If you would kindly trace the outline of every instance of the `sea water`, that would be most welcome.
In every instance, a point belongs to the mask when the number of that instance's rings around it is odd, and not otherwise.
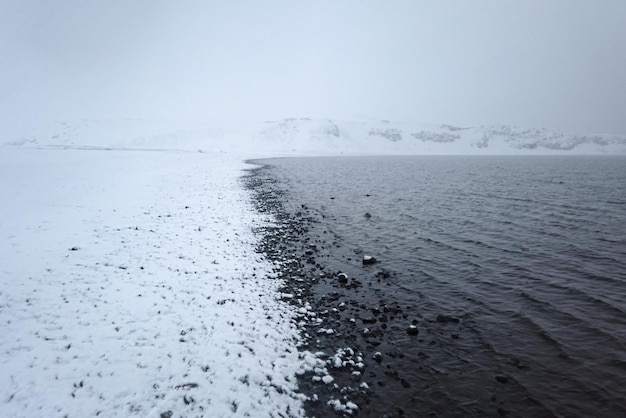
[[[311,209],[333,242],[325,264],[353,275],[361,274],[360,256],[367,253],[381,262],[374,268],[390,273],[369,282],[362,300],[397,304],[420,327],[419,339],[407,338],[404,325],[384,327],[392,337],[376,349],[399,352],[363,379],[376,380],[395,367],[397,376],[403,376],[403,386],[378,383],[380,405],[372,414],[396,408],[408,414],[458,416],[505,414],[516,416],[626,416],[626,157],[433,157],[363,157],[291,158],[266,160],[278,182],[285,187],[288,206],[293,212],[304,206]]]

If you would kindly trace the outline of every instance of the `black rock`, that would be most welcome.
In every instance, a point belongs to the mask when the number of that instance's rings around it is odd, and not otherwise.
[[[460,321],[459,319],[453,316],[449,315],[442,314],[437,316],[437,322],[442,323],[459,323]]]
[[[362,260],[362,264],[365,265],[372,265],[377,263],[378,261],[374,257],[366,255],[364,255]]]
[[[413,325],[410,325],[406,330],[407,334],[412,336],[416,336],[419,334],[419,330],[417,326]]]

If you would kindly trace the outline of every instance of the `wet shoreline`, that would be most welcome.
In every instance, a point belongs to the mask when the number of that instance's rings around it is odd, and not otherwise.
[[[445,416],[531,416],[548,417],[556,415],[533,399],[525,388],[514,379],[507,369],[523,370],[529,366],[520,361],[510,361],[506,368],[492,364],[470,363],[456,352],[469,352],[475,348],[476,335],[471,319],[445,312],[429,317],[422,317],[420,306],[427,302],[422,298],[411,303],[399,302],[396,293],[402,290],[395,286],[395,277],[400,274],[382,261],[373,265],[363,265],[364,250],[357,248],[344,248],[340,238],[328,229],[319,213],[302,203],[293,201],[285,185],[273,175],[271,166],[263,166],[251,170],[244,183],[252,191],[257,209],[263,213],[272,214],[278,226],[257,231],[262,237],[259,251],[281,266],[277,272],[286,284],[283,293],[298,306],[310,306],[310,310],[303,310],[299,325],[307,343],[300,348],[313,352],[322,352],[333,381],[329,384],[320,381],[311,373],[299,377],[299,390],[314,400],[307,402],[305,408],[309,416],[355,415],[370,417]],[[482,386],[474,387],[463,376],[481,374]],[[332,403],[338,400],[344,405],[354,403],[359,409],[335,409]]]
[[[255,231],[262,236],[258,251],[280,266],[276,272],[285,283],[283,295],[300,310],[299,326],[305,342],[299,349],[314,352],[329,365],[329,373],[334,379],[331,385],[318,380],[315,373],[306,373],[299,377],[299,391],[311,399],[304,404],[308,416],[363,415],[362,405],[367,405],[372,396],[372,388],[363,383],[362,375],[366,372],[369,359],[365,359],[361,353],[351,347],[357,339],[353,332],[344,332],[342,324],[342,313],[349,310],[338,303],[339,293],[333,292],[319,297],[316,287],[324,286],[336,276],[326,268],[324,261],[329,258],[330,252],[325,241],[311,237],[311,232],[321,227],[308,207],[303,205],[293,214],[285,208],[285,192],[278,187],[267,165],[250,170],[244,181],[253,194],[255,207],[262,213],[271,214],[278,224]],[[340,400],[345,406],[349,401],[359,406],[358,410],[347,409],[338,411],[327,403]],[[358,286],[357,281],[349,280],[347,288]],[[348,321],[348,326],[354,329],[354,323]],[[335,367],[338,359],[342,366]]]

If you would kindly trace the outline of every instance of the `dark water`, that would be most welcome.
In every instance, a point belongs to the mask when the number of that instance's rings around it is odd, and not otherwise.
[[[359,298],[367,303],[394,304],[403,308],[405,323],[385,322],[386,340],[363,348],[368,358],[373,349],[402,356],[387,356],[380,365],[374,363],[362,380],[371,383],[385,375],[388,382],[402,375],[403,386],[380,382],[370,409],[361,406],[361,415],[379,416],[395,409],[408,416],[581,416],[626,417],[626,157],[343,157],[339,158],[299,158],[268,160],[274,177],[283,183],[293,212],[306,205],[320,221],[318,236],[329,241],[325,262],[332,271],[341,270],[362,278],[364,285]],[[369,254],[381,261],[372,271],[361,267],[361,254]],[[409,320],[418,321],[419,339],[410,338],[405,331]],[[436,321],[439,314],[454,317],[460,322]],[[376,270],[393,273],[386,278],[372,275]],[[319,294],[329,291],[320,283]]]

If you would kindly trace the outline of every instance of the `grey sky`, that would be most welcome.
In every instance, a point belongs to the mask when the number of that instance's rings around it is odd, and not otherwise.
[[[138,117],[272,119],[295,116],[351,118],[374,118],[468,125],[500,123],[578,131],[626,134],[626,0],[428,1],[347,1],[225,1],[96,0],[90,1],[0,0],[0,118],[0,122],[31,124],[43,118],[113,118]]]

